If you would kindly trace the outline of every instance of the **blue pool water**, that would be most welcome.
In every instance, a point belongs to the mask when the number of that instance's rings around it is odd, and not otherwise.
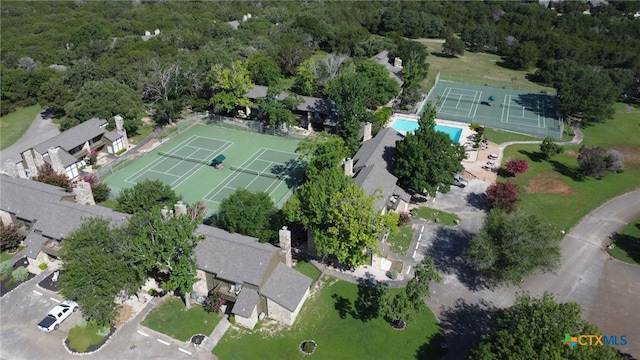
[[[396,119],[392,126],[392,128],[399,131],[412,132],[419,128],[418,122],[417,121],[402,119]],[[456,128],[443,125],[436,125],[434,130],[438,131],[443,132],[449,135],[453,142],[458,143],[460,139],[462,132],[462,128]]]

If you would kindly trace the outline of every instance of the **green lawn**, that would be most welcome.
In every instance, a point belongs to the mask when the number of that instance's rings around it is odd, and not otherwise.
[[[76,326],[69,331],[68,337],[69,343],[69,347],[76,352],[86,352],[90,346],[95,345],[99,345],[104,341],[104,337],[98,335],[98,331],[102,328],[90,322],[84,327]]]
[[[413,236],[413,230],[410,224],[406,224],[398,227],[399,232],[395,236],[387,238],[387,243],[389,243],[391,251],[397,254],[404,255],[408,250],[412,240]]]
[[[194,303],[190,309],[186,310],[183,300],[177,297],[170,297],[154,308],[146,317],[141,324],[147,327],[181,341],[189,341],[193,335],[202,334],[209,336],[221,318],[221,315],[205,311],[203,307]]]
[[[4,149],[15,143],[27,130],[36,117],[43,109],[38,104],[23,108],[0,118],[0,149]]]
[[[105,207],[110,209],[115,210],[115,206],[117,205],[117,201],[113,199],[108,199],[104,201],[97,204],[97,205]]]
[[[389,324],[380,318],[366,320],[354,310],[354,304],[358,298],[359,289],[357,285],[325,276],[326,283],[308,299],[294,325],[290,327],[286,326],[266,324],[254,330],[248,330],[238,327],[231,327],[212,352],[220,359],[304,359],[304,355],[298,351],[299,344],[305,340],[314,340],[317,344],[317,348],[311,359],[438,359],[443,354],[440,345],[443,338],[433,313],[427,309],[416,316],[404,331],[393,330]],[[363,295],[366,289],[361,287],[360,291]]]
[[[298,261],[294,268],[296,270],[312,279],[314,282],[317,280],[321,273],[313,264],[307,261]]]
[[[640,218],[637,218],[631,222],[618,234],[614,238],[614,248],[607,250],[609,254],[618,259],[631,264],[640,265]]]
[[[151,124],[147,124],[149,125],[144,125],[138,128],[137,133],[136,135],[130,137],[129,140],[132,144],[138,144],[143,140],[150,134],[153,132],[155,125]]]
[[[542,139],[537,137],[505,131],[491,128],[485,128],[484,137],[490,141],[497,144],[501,144],[506,142],[517,141],[541,141]]]
[[[434,222],[436,218],[438,218],[438,222],[443,225],[450,226],[455,226],[455,220],[461,220],[457,215],[443,211],[426,207],[420,207],[412,210],[413,214],[415,211],[415,216]]]
[[[7,251],[2,251],[0,254],[0,262],[4,261],[9,260],[19,252],[25,248],[25,246],[19,246],[17,250],[11,253],[10,253]]]
[[[481,85],[485,85],[497,87],[509,87],[514,86],[519,89],[525,87],[535,92],[544,91],[551,93],[555,93],[555,89],[541,86],[527,80],[527,75],[535,73],[536,68],[528,71],[513,70],[500,65],[503,60],[497,55],[478,52],[477,53],[466,51],[464,55],[456,57],[452,57],[442,56],[442,44],[438,43],[420,42],[427,47],[429,54],[427,61],[429,64],[429,70],[427,78],[423,83],[427,88],[432,88],[435,77],[438,73],[455,75],[459,77],[456,81]]]

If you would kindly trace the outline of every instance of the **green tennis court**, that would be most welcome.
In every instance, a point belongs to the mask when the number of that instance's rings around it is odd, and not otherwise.
[[[550,136],[557,139],[561,139],[562,131],[562,125],[558,115],[556,96],[547,94],[519,92],[514,90],[459,83],[443,80],[439,80],[431,91],[427,102],[436,103],[437,115],[439,119],[481,124],[482,125],[542,137]]]
[[[131,187],[144,180],[159,180],[169,185],[189,202],[204,201],[207,205],[211,214],[217,212],[220,202],[237,189],[244,188],[254,192],[263,191],[269,194],[276,205],[281,206],[291,195],[294,188],[301,182],[304,166],[295,150],[299,141],[293,139],[241,131],[213,125],[196,125],[104,180],[111,188],[115,197],[122,188]],[[211,165],[221,158],[225,159],[218,168]]]

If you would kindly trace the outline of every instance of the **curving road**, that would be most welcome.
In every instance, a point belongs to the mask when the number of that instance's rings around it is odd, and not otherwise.
[[[450,267],[446,269],[443,283],[433,285],[429,305],[441,322],[446,335],[449,352],[447,359],[463,359],[470,346],[486,331],[490,312],[496,308],[512,306],[516,292],[525,290],[537,296],[547,291],[553,293],[559,302],[575,301],[582,306],[587,321],[597,324],[605,335],[627,335],[628,343],[619,350],[640,358],[640,267],[627,264],[611,258],[604,249],[610,242],[609,237],[613,232],[621,230],[626,224],[640,215],[640,189],[612,199],[593,211],[579,222],[565,237],[560,244],[563,258],[561,266],[556,273],[537,274],[527,279],[518,287],[501,288],[494,290],[470,282],[461,266],[457,267],[458,257],[439,257],[443,252],[437,250],[453,251],[456,256],[456,241],[468,241],[469,235],[478,231],[478,223],[474,222],[470,228],[458,230],[464,236],[441,234],[434,240],[428,253],[437,261],[446,260]],[[444,201],[431,206],[455,211]]]
[[[57,125],[53,124],[51,118],[47,117],[43,117],[44,112],[37,115],[37,116],[23,136],[13,144],[0,152],[0,159],[3,163],[7,160],[19,160],[21,152],[46,140],[60,133]]]

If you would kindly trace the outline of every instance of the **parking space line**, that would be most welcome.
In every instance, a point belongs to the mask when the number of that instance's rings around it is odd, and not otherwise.
[[[192,353],[184,349],[180,348],[178,348],[179,350],[180,351],[189,355],[192,355]]]
[[[414,250],[413,257],[415,260],[417,250]]]
[[[407,270],[407,274],[409,274],[412,267],[413,266],[409,266]]]
[[[40,292],[35,290],[32,290],[33,292],[34,293],[41,296],[44,294]]]
[[[54,298],[50,297],[51,300],[57,303],[61,303],[61,301]]]
[[[163,344],[168,346],[169,344],[170,346],[169,342],[163,341],[165,340],[157,339],[157,341]]]
[[[137,330],[138,333],[146,337],[149,337],[149,335],[141,331]]]

